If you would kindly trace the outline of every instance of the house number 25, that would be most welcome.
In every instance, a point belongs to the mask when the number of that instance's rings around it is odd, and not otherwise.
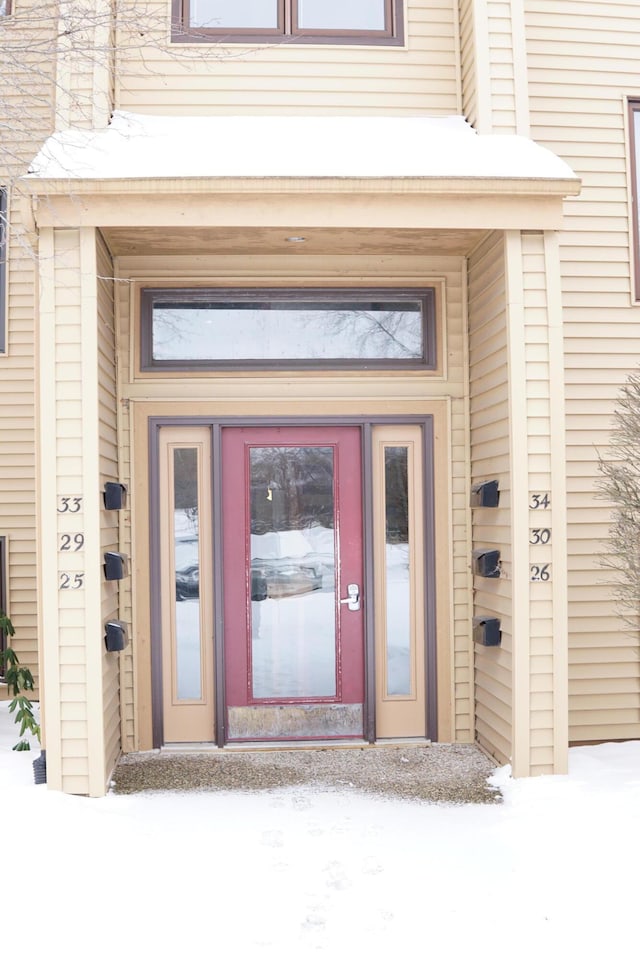
[[[84,585],[84,572],[74,573],[60,572],[60,579],[59,590],[75,590],[82,589]]]

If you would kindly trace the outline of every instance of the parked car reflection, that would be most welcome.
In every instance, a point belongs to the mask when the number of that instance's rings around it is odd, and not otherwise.
[[[285,597],[300,595],[322,589],[323,583],[323,576],[320,564],[298,563],[289,559],[281,560],[253,560],[251,568],[251,600],[277,599]]]
[[[176,571],[176,600],[182,601],[199,597],[199,564],[190,564]]]
[[[287,558],[276,560],[255,559],[251,564],[251,600],[258,601],[302,595],[323,588],[323,566],[320,562],[311,563],[307,560],[299,562]],[[182,601],[199,598],[199,564],[191,563],[176,571],[176,600]]]

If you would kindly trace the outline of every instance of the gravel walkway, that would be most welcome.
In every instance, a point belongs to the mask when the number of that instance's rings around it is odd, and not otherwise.
[[[113,777],[115,793],[125,794],[143,791],[252,791],[271,790],[289,786],[308,786],[324,790],[353,790],[379,795],[437,803],[492,803],[501,801],[501,794],[487,785],[487,778],[496,767],[475,745],[435,745],[385,746],[280,750],[226,751],[203,753],[157,752],[125,755],[118,764]]]

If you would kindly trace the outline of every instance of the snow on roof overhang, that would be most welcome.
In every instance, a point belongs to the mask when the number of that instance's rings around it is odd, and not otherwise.
[[[80,192],[98,187],[116,190],[133,181],[151,181],[158,190],[161,181],[196,181],[228,179],[247,180],[422,181],[425,189],[432,190],[438,183],[453,192],[468,192],[471,182],[478,184],[481,192],[577,194],[581,183],[569,166],[552,152],[529,139],[513,135],[478,135],[463,117],[245,116],[184,117],[147,116],[117,111],[108,127],[102,130],[73,129],[56,133],[44,143],[23,180],[30,192],[39,193],[46,180],[48,191],[57,180],[66,191],[71,181]]]

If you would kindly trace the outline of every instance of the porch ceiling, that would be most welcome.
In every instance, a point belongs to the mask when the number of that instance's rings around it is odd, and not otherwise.
[[[288,228],[228,228],[202,227],[181,228],[141,227],[106,227],[101,231],[113,256],[184,255],[220,254],[235,255],[249,254],[306,256],[321,255],[427,255],[465,256],[476,246],[485,231],[477,229],[444,230],[426,229],[377,229],[309,228],[294,226]],[[288,237],[304,237],[304,242],[292,242]]]

